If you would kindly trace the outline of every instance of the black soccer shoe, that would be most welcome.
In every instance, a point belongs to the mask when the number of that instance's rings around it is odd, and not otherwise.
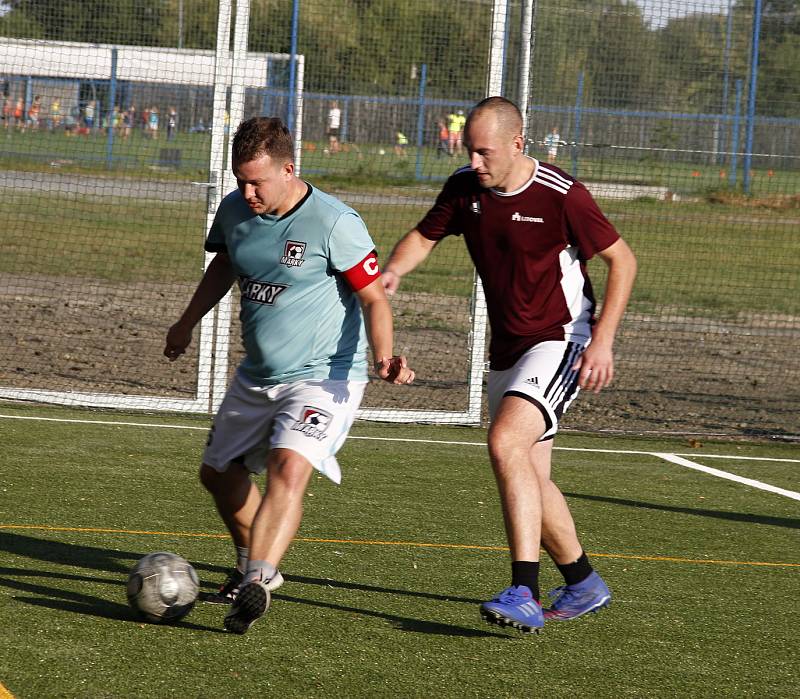
[[[239,634],[243,634],[260,618],[265,614],[270,605],[271,595],[266,583],[260,582],[252,582],[243,586],[239,592],[224,620],[224,628],[228,631]]]
[[[201,594],[200,599],[205,603],[230,605],[235,599],[239,591],[244,575],[235,567],[229,574],[226,580],[220,587],[217,592],[210,592]]]
[[[230,605],[235,600],[241,586],[244,575],[238,569],[234,568],[217,592],[203,593],[200,597],[201,601],[212,604]],[[271,592],[277,589],[284,583],[284,578],[278,570],[275,575],[266,583],[267,589]]]

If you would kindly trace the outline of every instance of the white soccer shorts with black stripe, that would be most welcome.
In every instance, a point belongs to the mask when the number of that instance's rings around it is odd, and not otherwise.
[[[529,349],[510,369],[500,371],[490,370],[488,378],[489,418],[494,418],[504,397],[517,396],[528,400],[540,409],[544,417],[546,429],[539,441],[550,439],[556,434],[560,419],[579,392],[578,372],[572,367],[588,345],[588,341],[574,340],[570,341],[548,341],[540,343]]]

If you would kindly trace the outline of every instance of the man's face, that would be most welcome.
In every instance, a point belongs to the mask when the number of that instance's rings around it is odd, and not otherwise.
[[[498,127],[495,117],[490,112],[471,118],[466,129],[464,141],[470,156],[470,165],[477,174],[481,186],[485,188],[493,188],[503,191],[522,152],[522,136],[512,136]]]
[[[234,162],[233,167],[233,172],[237,180],[237,187],[254,214],[284,214],[283,207],[288,195],[290,183],[293,176],[294,168],[292,162],[277,163],[268,155],[264,154],[252,160],[240,163]]]

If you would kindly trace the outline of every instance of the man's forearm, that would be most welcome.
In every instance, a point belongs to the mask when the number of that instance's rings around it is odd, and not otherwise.
[[[233,270],[228,262],[217,256],[211,262],[190,301],[178,322],[188,327],[194,327],[225,295],[230,289],[235,278]]]
[[[375,302],[362,305],[365,327],[370,348],[373,354],[373,361],[377,363],[384,358],[391,358],[393,351],[393,324],[390,305],[385,302]]]
[[[601,341],[612,342],[627,306],[631,293],[636,275],[637,265],[635,256],[625,242],[620,240],[621,246],[612,255],[604,256],[608,269],[608,274],[602,309],[592,334],[594,341]]]
[[[397,243],[392,251],[384,268],[384,272],[392,273],[400,277],[415,269],[421,262],[425,260],[435,245],[435,242],[427,239],[415,229],[407,234]]]

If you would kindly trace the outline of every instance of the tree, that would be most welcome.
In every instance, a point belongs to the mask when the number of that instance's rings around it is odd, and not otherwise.
[[[112,43],[146,45],[156,45],[165,9],[163,0],[7,0],[6,4],[10,9],[9,16],[19,13],[40,27],[45,39],[94,43]]]

